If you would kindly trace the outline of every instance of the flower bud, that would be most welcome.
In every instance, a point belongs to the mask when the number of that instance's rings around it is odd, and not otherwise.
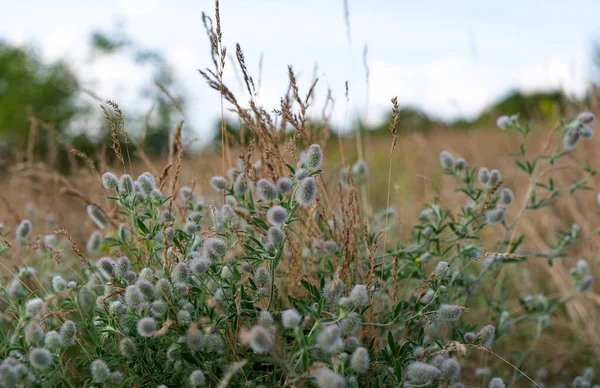
[[[443,304],[439,306],[438,314],[439,318],[443,321],[456,321],[461,317],[462,313],[462,307],[455,305]]]
[[[150,317],[140,318],[136,326],[139,335],[143,337],[150,337],[155,332],[157,328],[157,324],[155,319]]]
[[[454,358],[450,358],[445,360],[442,364],[441,372],[443,378],[450,381],[454,381],[459,379],[461,374],[461,366],[459,362]]]
[[[210,181],[210,184],[215,191],[221,191],[225,189],[226,187],[226,179],[222,176],[213,176]]]
[[[110,172],[107,172],[102,175],[101,181],[105,189],[111,190],[115,190],[118,186],[119,185],[119,181],[118,177],[114,174]]]
[[[489,388],[505,388],[505,384],[501,378],[494,378],[490,381],[489,386]]]
[[[342,376],[336,373],[329,369],[325,368],[320,368],[313,372],[313,373],[316,378],[317,386],[320,388],[346,388],[346,382]]]
[[[99,359],[98,359],[91,363],[91,373],[94,382],[99,383],[104,383],[108,381],[110,373],[109,369],[105,362]]]
[[[99,231],[94,231],[90,236],[87,243],[86,247],[89,253],[98,253],[101,247],[102,241],[103,240],[102,235]]]
[[[227,246],[224,240],[219,238],[214,237],[206,239],[203,249],[206,257],[213,262],[221,259],[225,257],[227,250]]]
[[[76,340],[76,332],[77,332],[75,323],[71,320],[67,320],[62,324],[60,331],[61,342],[66,346],[71,346],[75,344]]]
[[[362,347],[358,347],[353,353],[350,362],[350,364],[353,370],[359,373],[366,373],[369,367],[370,360],[369,355],[367,349]]]
[[[281,317],[283,327],[286,328],[290,329],[295,328],[300,324],[302,318],[295,309],[289,309],[282,312]]]
[[[321,166],[323,158],[323,152],[321,146],[317,144],[314,144],[309,147],[304,155],[304,160],[307,167],[312,170],[318,170]]]
[[[442,151],[440,154],[440,162],[443,168],[445,169],[449,169],[453,168],[455,161],[454,156],[450,153],[447,151]]]
[[[32,367],[39,370],[45,369],[52,364],[52,355],[47,349],[43,348],[32,348],[29,353],[29,361]]]
[[[342,332],[340,327],[336,324],[332,324],[325,327],[319,335],[317,339],[317,342],[320,348],[327,353],[332,353],[337,350],[343,346],[341,339]]]
[[[351,292],[350,291],[350,296],[349,296],[353,304],[358,307],[363,307],[368,305],[368,294],[367,289],[365,285],[355,285]]]
[[[437,378],[441,373],[439,369],[431,365],[427,364],[423,362],[414,362],[408,365],[406,375],[410,381],[419,384],[424,384],[429,382]]]
[[[62,345],[62,342],[58,332],[57,332],[53,330],[46,333],[44,340],[44,344],[47,349],[54,351],[58,350]]]
[[[303,206],[307,206],[313,203],[316,198],[317,190],[316,180],[312,177],[307,177],[300,181],[296,193],[295,198],[298,203]]]
[[[202,387],[206,384],[206,379],[204,373],[200,370],[196,370],[191,373],[191,374],[189,378],[191,387]]]
[[[256,354],[262,354],[267,353],[270,351],[273,344],[273,341],[269,332],[262,326],[257,325],[249,329],[251,330],[247,333],[248,337],[247,339],[250,347]]]
[[[185,283],[188,281],[190,274],[189,268],[185,262],[179,262],[173,269],[171,274],[171,278],[173,282],[178,283]]]
[[[105,215],[103,211],[98,207],[95,205],[91,204],[87,206],[87,212],[89,216],[100,229],[105,229],[107,225],[107,220]]]
[[[257,181],[256,186],[256,190],[259,197],[261,199],[264,201],[274,201],[277,197],[277,187],[273,183],[268,180],[263,178]]]
[[[286,194],[291,191],[293,184],[292,180],[288,178],[283,177],[278,179],[277,184],[276,184],[278,192],[281,194]]]
[[[119,341],[119,348],[121,355],[127,358],[130,358],[136,355],[137,351],[137,347],[133,340],[127,337],[124,338]]]
[[[67,289],[67,285],[66,281],[60,276],[58,275],[53,277],[52,281],[52,285],[54,292],[58,293],[63,291]]]
[[[268,210],[267,215],[267,219],[271,225],[273,225],[277,226],[282,225],[287,221],[288,215],[288,211],[284,208],[280,206],[274,206]]]

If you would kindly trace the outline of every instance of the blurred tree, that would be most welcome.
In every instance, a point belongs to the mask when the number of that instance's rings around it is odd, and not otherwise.
[[[0,40],[0,139],[19,148],[24,147],[29,131],[28,112],[32,112],[38,118],[54,125],[58,131],[63,132],[71,120],[78,114],[85,110],[85,106],[78,104],[77,94],[79,87],[78,79],[65,62],[61,61],[45,64],[40,59],[38,54],[31,50],[12,46]],[[45,135],[40,133],[40,138]]]

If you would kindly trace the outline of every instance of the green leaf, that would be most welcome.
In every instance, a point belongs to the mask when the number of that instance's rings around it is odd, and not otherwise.
[[[255,217],[253,217],[253,219],[259,226],[263,228],[263,229],[268,231],[269,227],[268,226],[262,219]]]
[[[393,335],[391,331],[388,331],[388,344],[392,353],[393,356],[395,356],[397,350],[395,342]]]

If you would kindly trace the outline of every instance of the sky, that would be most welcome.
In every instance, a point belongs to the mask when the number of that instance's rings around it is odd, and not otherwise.
[[[358,117],[376,125],[391,110],[390,99],[397,95],[401,104],[415,105],[440,118],[472,117],[494,101],[513,89],[528,91],[560,88],[573,95],[582,95],[592,74],[591,56],[593,43],[600,40],[600,0],[505,0],[501,1],[453,0],[406,1],[402,0],[349,0],[350,43],[344,19],[343,0],[221,0],[221,18],[224,44],[232,54],[238,41],[242,45],[250,72],[258,80],[259,59],[263,55],[259,100],[269,111],[278,107],[279,99],[287,89],[287,66],[291,63],[297,73],[302,94],[306,94],[316,68],[319,79],[313,106],[314,115],[320,114],[328,88],[336,100],[332,117],[333,124],[342,127]],[[31,0],[6,3],[0,16],[0,38],[13,44],[35,47],[46,61],[66,58],[87,87],[103,98],[117,101],[125,111],[146,111],[151,103],[139,97],[139,87],[149,83],[150,72],[140,67],[124,54],[90,60],[89,36],[93,30],[114,31],[117,24],[133,40],[164,55],[184,89],[188,101],[185,119],[203,141],[208,139],[220,114],[218,93],[208,88],[196,69],[211,67],[208,42],[201,21],[202,10],[214,14],[214,2],[210,0],[106,0],[99,2],[76,0]],[[230,61],[225,67],[225,81],[242,102],[248,100]],[[369,85],[367,89],[363,59],[365,44],[368,48]],[[346,80],[350,83],[348,108],[344,96]]]

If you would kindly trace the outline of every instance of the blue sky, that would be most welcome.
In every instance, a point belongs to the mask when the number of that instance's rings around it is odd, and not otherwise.
[[[339,126],[345,121],[344,82],[350,81],[350,117],[361,116],[376,124],[388,110],[390,98],[397,95],[402,104],[414,104],[442,118],[474,115],[488,104],[513,88],[528,90],[561,88],[574,95],[584,92],[591,73],[591,47],[595,39],[600,39],[600,1],[519,0],[485,1],[478,0],[428,1],[349,0],[352,46],[347,45],[342,0],[221,0],[225,46],[233,53],[237,41],[243,46],[249,67],[256,79],[260,54],[265,54],[260,101],[269,108],[275,108],[287,85],[286,65],[293,64],[305,92],[317,63],[320,80],[315,103],[318,113],[329,87],[337,99],[333,119]],[[6,4],[0,17],[0,38],[19,45],[34,45],[46,59],[67,57],[88,87],[104,98],[116,100],[126,109],[144,111],[149,103],[139,98],[136,88],[148,81],[149,73],[133,64],[127,57],[118,55],[89,63],[89,33],[94,30],[113,30],[116,23],[122,23],[127,34],[143,45],[161,51],[173,67],[189,98],[187,121],[205,140],[219,113],[218,96],[205,85],[196,69],[210,66],[208,45],[201,22],[201,11],[213,14],[213,1],[107,0],[102,2],[59,0],[52,1],[30,0]],[[364,44],[369,46],[368,60],[371,73],[368,105],[362,58]],[[238,96],[245,96],[229,63],[225,79]]]

